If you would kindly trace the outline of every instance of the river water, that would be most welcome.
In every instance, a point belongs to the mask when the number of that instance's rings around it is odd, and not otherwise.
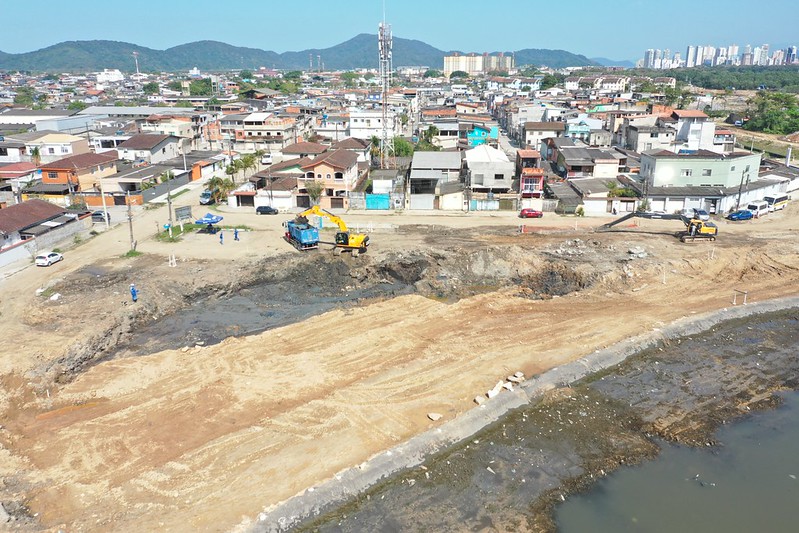
[[[664,444],[659,459],[638,466],[620,470],[598,483],[590,492],[570,498],[557,512],[558,530],[564,533],[581,532],[703,532],[717,531],[732,532],[794,532],[799,530],[799,392],[784,395],[784,405],[776,410],[758,414],[741,422],[726,426],[717,432],[716,439],[721,445],[710,449],[700,449]]]

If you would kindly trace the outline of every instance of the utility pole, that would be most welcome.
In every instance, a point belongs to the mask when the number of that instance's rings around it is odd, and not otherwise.
[[[103,186],[102,177],[99,181],[100,183],[100,189],[103,209],[105,226],[107,231],[110,227],[109,216],[106,203],[106,199]]]
[[[127,191],[126,194],[128,213],[127,213],[129,225],[130,241],[131,251],[136,251],[136,242],[134,238],[132,221],[133,219],[132,209],[130,195],[130,191]]]

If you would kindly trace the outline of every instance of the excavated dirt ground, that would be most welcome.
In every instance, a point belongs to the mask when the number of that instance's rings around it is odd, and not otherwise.
[[[242,246],[209,247],[209,241],[193,236],[174,246],[141,240],[142,257],[120,258],[125,229],[100,236],[69,253],[66,261],[48,269],[28,268],[1,281],[2,317],[6,338],[0,359],[0,499],[19,530],[118,531],[224,531],[251,523],[264,508],[276,504],[393,445],[435,426],[426,413],[440,412],[445,422],[474,407],[472,399],[515,370],[530,376],[683,316],[729,306],[734,289],[746,290],[754,302],[795,293],[799,276],[796,206],[750,224],[721,224],[717,243],[686,245],[673,238],[674,225],[658,220],[616,232],[593,233],[584,220],[548,218],[531,234],[519,235],[517,218],[501,220],[417,218],[390,234],[373,234],[371,252],[357,259],[287,251],[279,242],[279,221],[258,221],[265,226],[243,236]],[[131,281],[141,288],[140,301],[131,305],[127,291]],[[177,249],[178,266],[170,269],[164,257]]]

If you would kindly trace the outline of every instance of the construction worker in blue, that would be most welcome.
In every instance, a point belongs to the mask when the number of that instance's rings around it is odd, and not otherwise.
[[[130,291],[133,303],[137,302],[138,294],[138,292],[134,284],[130,284]]]

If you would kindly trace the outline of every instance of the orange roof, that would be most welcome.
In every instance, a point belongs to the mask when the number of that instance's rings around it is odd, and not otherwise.
[[[708,116],[703,112],[699,110],[674,110],[673,113],[675,115],[679,118],[707,118]]]
[[[540,153],[536,150],[530,149],[521,149],[517,151],[518,155],[523,158],[539,158],[541,157]]]

